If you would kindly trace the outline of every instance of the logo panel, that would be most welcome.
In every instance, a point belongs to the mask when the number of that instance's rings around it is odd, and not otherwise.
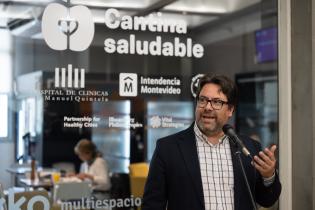
[[[74,68],[74,70],[71,64],[69,64],[68,67],[68,69],[64,68],[55,68],[55,88],[80,88],[84,88],[85,86],[85,69],[81,68],[82,69]]]
[[[83,51],[87,49],[90,45],[94,37],[94,25],[93,18],[92,14],[89,9],[85,6],[80,5],[69,8],[57,3],[53,3],[47,6],[43,14],[42,21],[42,30],[43,36],[46,42],[49,47],[55,50],[64,50],[69,49],[75,51]]]
[[[138,81],[137,74],[131,73],[120,73],[119,78],[119,95],[122,96],[133,96],[131,97],[137,96],[138,90]]]
[[[197,94],[198,93],[196,93],[198,89],[200,77],[201,78],[205,75],[203,74],[199,74],[195,75],[192,79],[191,84],[191,92],[194,98],[196,98]]]

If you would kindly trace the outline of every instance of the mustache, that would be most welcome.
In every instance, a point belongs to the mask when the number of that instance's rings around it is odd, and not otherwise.
[[[211,111],[204,111],[206,112],[202,113],[202,116],[209,117],[217,117],[217,114],[215,112]]]

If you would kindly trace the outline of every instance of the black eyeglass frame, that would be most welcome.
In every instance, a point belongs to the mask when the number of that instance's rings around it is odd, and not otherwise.
[[[198,96],[196,102],[197,100],[197,106],[200,108],[204,108],[208,105],[209,101],[211,106],[214,110],[221,110],[224,104],[229,104],[229,102],[228,101],[224,101],[219,99],[210,99],[206,97],[202,96]],[[220,109],[218,106],[216,107],[213,106],[213,102],[217,102],[220,103]],[[204,99],[206,103],[203,104],[205,105],[201,105],[200,103],[200,99]]]

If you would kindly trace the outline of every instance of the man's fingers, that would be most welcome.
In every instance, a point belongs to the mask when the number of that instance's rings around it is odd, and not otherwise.
[[[273,174],[275,169],[276,159],[274,154],[276,149],[276,145],[273,145],[273,146],[269,148],[265,148],[264,150],[259,152],[259,154],[254,156],[254,161],[253,163],[255,168],[260,172],[263,177],[269,177]]]
[[[255,163],[254,162],[254,167],[259,171],[264,171],[264,170],[259,164]]]
[[[276,144],[275,146],[274,144],[270,149],[270,151],[274,154],[277,148]]]
[[[258,156],[254,156],[255,163],[262,167],[264,167],[264,165],[266,165],[264,161],[260,158]]]
[[[263,152],[259,152],[259,156],[263,161],[264,162],[270,164],[268,165],[272,164],[273,161],[272,161],[271,157],[267,155]]]
[[[275,155],[275,150],[277,149],[276,145],[274,145],[269,149],[270,148],[265,148],[264,151],[267,156],[272,160],[270,161],[275,161],[276,160]]]
[[[270,157],[274,155],[274,153],[270,150],[267,148],[265,148],[264,151],[265,154]]]

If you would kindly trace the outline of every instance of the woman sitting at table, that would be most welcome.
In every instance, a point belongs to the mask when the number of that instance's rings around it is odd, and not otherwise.
[[[79,178],[79,179],[84,180],[91,180],[93,184],[93,190],[107,191],[109,190],[111,185],[110,183],[109,172],[107,164],[105,160],[101,157],[101,153],[97,151],[97,149],[94,143],[93,142],[86,139],[81,139],[77,144],[74,149],[75,152],[78,156],[83,162],[81,165],[80,169],[80,173],[75,176]]]

